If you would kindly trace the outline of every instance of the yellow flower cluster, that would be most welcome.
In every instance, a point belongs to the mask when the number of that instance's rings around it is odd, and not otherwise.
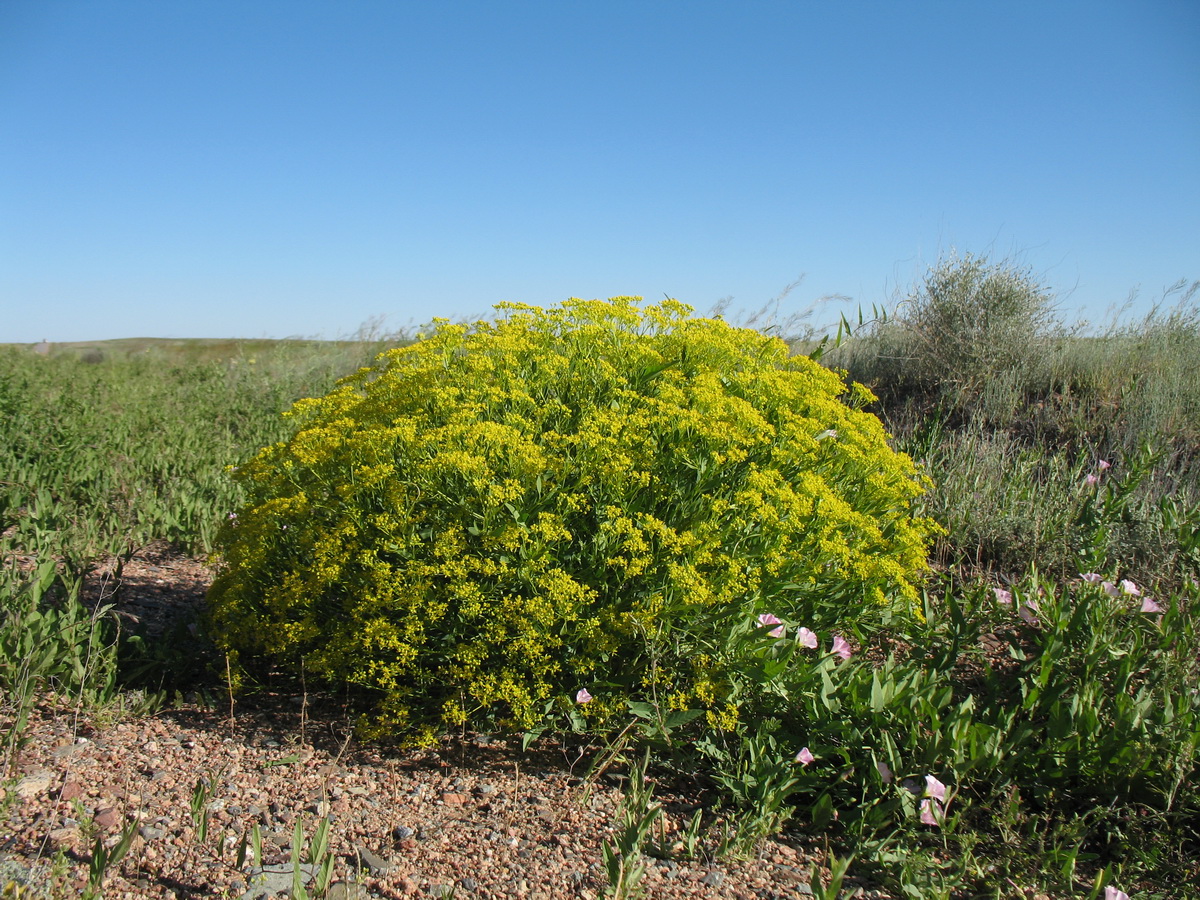
[[[657,691],[677,709],[691,703],[706,709],[712,727],[733,728],[737,720],[720,673],[699,663],[695,648],[720,644],[719,629],[761,604],[797,615],[825,591],[846,599],[846,617],[866,603],[913,603],[932,524],[910,512],[924,485],[908,458],[891,450],[880,422],[860,409],[870,395],[773,338],[701,317],[675,301],[644,307],[637,297],[572,301],[551,309],[504,303],[495,320],[468,326],[441,321],[421,342],[387,352],[322,398],[300,401],[292,410],[292,439],[264,449],[237,473],[250,499],[221,535],[222,569],[211,592],[213,622],[222,644],[245,662],[260,654],[368,690],[377,699],[373,733],[394,732],[420,742],[444,726],[530,727],[586,685],[597,698],[585,711],[591,719],[621,710],[621,700]]]

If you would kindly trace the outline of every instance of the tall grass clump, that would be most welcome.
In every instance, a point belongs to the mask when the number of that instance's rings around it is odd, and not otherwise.
[[[758,619],[853,629],[892,611],[912,611],[932,525],[909,511],[923,486],[909,459],[890,450],[879,420],[855,408],[871,397],[805,357],[791,357],[781,340],[691,314],[674,300],[642,309],[634,298],[571,302],[552,310],[504,304],[496,321],[466,326],[443,322],[415,346],[389,351],[322,399],[300,402],[290,413],[292,436],[265,449],[236,474],[249,499],[220,535],[222,568],[210,594],[213,626],[221,644],[249,666],[262,657],[368,690],[375,702],[369,730],[427,742],[449,727],[528,729],[546,717],[569,715],[595,727],[640,701],[703,720],[718,731],[737,727],[745,682],[727,648],[768,631]]]
[[[1160,439],[1166,450],[1195,459],[1200,446],[1200,281],[1174,284],[1143,316],[1129,321],[1118,316],[1101,330],[1063,346],[1048,367],[1047,387],[1086,424],[1107,449],[1129,451],[1131,443],[1152,435]]]
[[[1020,578],[1031,567],[1064,577],[1077,573],[1103,542],[1105,554],[1145,578],[1177,587],[1198,573],[1190,512],[1200,507],[1200,312],[1195,305],[1197,286],[1181,283],[1140,320],[1113,323],[1098,333],[1082,323],[1066,326],[1057,320],[1051,294],[1032,274],[1011,264],[963,254],[942,259],[894,308],[827,355],[825,361],[868,385],[881,399],[871,409],[879,414],[902,448],[916,459],[935,482],[924,507],[947,529],[936,552],[943,565],[967,564],[1011,580]]]

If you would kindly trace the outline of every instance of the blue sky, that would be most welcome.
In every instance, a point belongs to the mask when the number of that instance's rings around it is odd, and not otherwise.
[[[827,2],[403,2],[3,0],[0,17],[0,342],[65,341],[131,337],[336,337],[380,315],[388,326],[484,314],[499,300],[551,305],[570,296],[671,295],[704,311],[725,297],[737,308],[756,309],[802,275],[784,308],[794,312],[834,293],[852,298],[848,309],[886,302],[952,249],[1014,259],[1040,276],[1070,312],[1100,320],[1137,288],[1146,305],[1173,281],[1200,278],[1200,5],[1186,0],[1059,2]]]

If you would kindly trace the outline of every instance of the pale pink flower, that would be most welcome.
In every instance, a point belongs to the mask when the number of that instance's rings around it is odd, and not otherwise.
[[[1086,477],[1085,481],[1088,486],[1094,486],[1098,483],[1099,479],[1097,475],[1093,473],[1089,473]]]
[[[768,613],[758,615],[758,622],[760,626],[774,625],[779,626],[769,631],[768,635],[774,638],[783,638],[785,630],[780,620],[772,614]]]
[[[1126,579],[1121,581],[1121,588],[1124,593],[1136,597],[1141,596],[1141,592],[1135,583],[1130,580]]]
[[[1103,472],[1111,467],[1111,462],[1102,459],[1098,461],[1098,466],[1099,470]]]
[[[839,635],[834,635],[832,639],[832,648],[831,652],[839,656],[844,660],[850,659],[852,652],[850,645],[844,638]]]
[[[1151,597],[1147,596],[1143,598],[1140,611],[1144,613],[1159,613],[1163,611],[1163,607],[1151,598]]]
[[[1121,594],[1120,590],[1115,585],[1108,581],[1104,581],[1101,586],[1105,593],[1114,598],[1119,598]]]
[[[926,786],[925,791],[926,796],[933,798],[939,801],[945,801],[946,790],[946,786],[935,777],[931,775],[925,775]]]
[[[1036,606],[1030,603],[1026,602],[1018,609],[1018,614],[1023,621],[1030,625],[1036,624],[1038,620],[1036,614]]]
[[[586,688],[582,688],[577,692],[575,700],[579,704],[585,704],[592,701],[593,697]]]
[[[1131,900],[1128,894],[1110,885],[1105,887],[1104,900]]]
[[[887,763],[883,761],[876,761],[876,767],[884,784],[890,784],[894,778],[893,773]]]
[[[1080,578],[1085,582],[1089,584],[1100,584],[1103,580],[1103,576],[1097,573],[1081,573]]]
[[[796,640],[801,645],[811,649],[816,649],[819,645],[819,641],[817,635],[806,627],[800,627],[797,632]]]
[[[941,804],[935,799],[931,798],[926,798],[921,801],[920,808],[920,821],[924,824],[936,826],[940,825],[938,818],[942,812]]]
[[[1001,604],[1008,605],[1012,604],[1012,595],[1010,591],[1000,588],[994,588],[993,591],[997,602]]]
[[[808,747],[804,747],[795,755],[795,762],[800,764],[806,766],[813,762],[816,758],[811,752]]]

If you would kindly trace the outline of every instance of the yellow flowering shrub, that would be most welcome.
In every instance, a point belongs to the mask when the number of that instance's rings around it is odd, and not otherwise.
[[[419,741],[448,726],[528,728],[587,686],[595,700],[578,710],[597,723],[632,698],[654,696],[673,707],[705,709],[716,724],[737,721],[720,663],[723,634],[765,610],[801,623],[830,612],[850,620],[869,607],[912,604],[932,525],[910,511],[924,485],[907,456],[891,451],[879,420],[859,408],[869,395],[770,336],[700,317],[675,300],[644,307],[637,297],[605,301],[572,300],[552,309],[504,303],[495,320],[462,325],[442,321],[415,345],[388,351],[322,398],[299,401],[291,411],[293,436],[263,450],[236,474],[250,498],[220,535],[221,569],[210,593],[212,624],[220,644],[244,662],[261,657],[368,690],[377,700],[369,728]]]

